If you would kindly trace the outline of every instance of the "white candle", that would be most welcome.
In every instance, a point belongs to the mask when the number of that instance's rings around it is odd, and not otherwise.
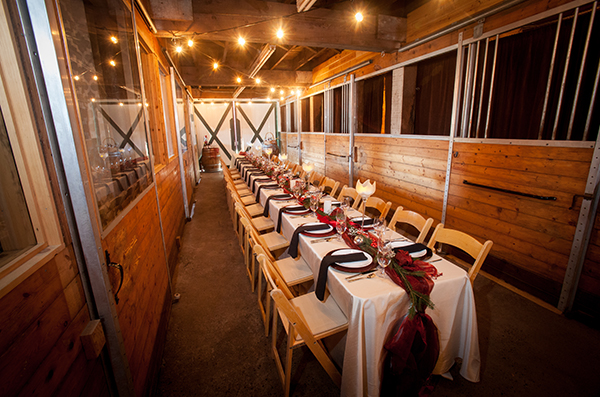
[[[327,214],[331,213],[332,208],[332,204],[331,200],[325,200],[323,204],[323,211]]]

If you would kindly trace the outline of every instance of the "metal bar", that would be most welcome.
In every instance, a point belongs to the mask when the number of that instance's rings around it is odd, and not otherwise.
[[[468,45],[467,72],[466,81],[464,87],[463,99],[462,120],[461,137],[466,137],[468,128],[468,118],[471,100],[469,95],[471,91],[471,87],[473,83],[473,65],[475,58],[474,53],[474,44]]]
[[[463,184],[487,189],[501,192],[513,194],[525,197],[549,201],[556,201],[558,198],[551,196],[543,196],[530,194],[512,190],[506,189],[485,185],[469,182],[467,180],[463,180]]]
[[[588,139],[590,126],[591,125],[592,113],[594,108],[595,102],[597,95],[600,78],[600,60],[599,62],[595,80],[591,99],[585,126],[584,131],[583,140],[585,141]]]
[[[278,148],[279,148],[279,152],[282,153],[281,137],[279,125],[279,114],[280,110],[279,101],[273,102],[273,103],[275,114],[274,113],[275,132],[276,140]],[[240,138],[241,140],[241,136],[240,134]]]
[[[241,136],[237,128],[237,109],[236,107],[238,103],[234,98],[232,101],[232,114],[233,120],[234,140],[235,140],[234,144],[233,144],[236,149],[241,149]],[[236,153],[238,153],[238,150],[236,150]]]
[[[297,100],[293,103],[296,108],[296,112],[297,116],[295,119],[296,123],[298,138],[298,164],[302,164],[302,148],[301,127],[301,123],[298,121],[301,121],[301,117],[300,99],[295,99]]]
[[[556,138],[560,116],[566,82],[569,66],[570,61],[570,57],[577,23],[579,11],[579,6],[575,10],[572,28],[570,36],[568,48],[566,56],[565,64],[561,86],[560,90],[558,103],[556,113],[551,139],[555,140]]]
[[[571,139],[573,127],[580,89],[588,51],[596,10],[597,4],[597,0],[593,4],[592,12],[590,18],[586,40],[584,50],[582,57],[578,79],[572,109],[571,115],[568,128],[567,136],[567,140]]]
[[[589,169],[584,198],[581,205],[580,211],[567,266],[558,305],[558,309],[564,312],[571,310],[574,302],[580,277],[588,248],[590,238],[593,228],[600,198],[599,184],[600,176],[600,130],[596,139],[594,151]],[[593,201],[588,199],[593,197]]]
[[[340,158],[346,158],[344,159],[351,157],[348,155],[341,155],[328,152],[326,152],[326,155],[330,155],[333,156]]]
[[[186,219],[190,219],[190,212],[187,197],[187,188],[185,178],[185,172],[183,162],[183,150],[181,142],[180,130],[179,123],[179,118],[177,112],[176,84],[178,84],[175,80],[175,69],[171,67],[171,88],[172,101],[174,112],[174,117],[176,129],[177,133],[176,134],[178,153],[178,157],[180,173],[180,178],[182,185],[182,191],[184,207],[184,211]]]
[[[476,85],[477,80],[477,76],[478,64],[480,48],[481,41],[477,41],[477,49],[475,59],[475,63],[473,76],[472,83],[472,90],[470,100],[469,116],[468,125],[468,130],[467,137],[470,138],[472,129],[473,112],[477,83]]]
[[[347,74],[351,72],[359,69],[372,63],[374,61],[371,59],[351,67],[330,77],[313,84],[307,88],[309,88],[309,89],[330,81]]]
[[[64,54],[57,54],[56,48],[60,48],[61,35],[53,36],[51,25],[58,25],[54,18],[61,19],[55,15],[50,22],[49,13],[43,0],[17,0],[20,22],[23,27],[29,57],[34,75],[34,82],[39,95],[44,125],[47,131],[54,164],[59,179],[59,183],[79,269],[84,285],[89,285],[94,298],[86,301],[90,308],[90,317],[99,316],[102,320],[110,363],[110,370],[106,372],[109,389],[121,396],[134,396],[133,384],[107,271],[102,260],[103,254],[97,217],[89,210],[86,189],[90,184],[86,174],[81,172],[78,155],[76,139],[80,139],[80,134],[76,132],[77,121],[70,118],[70,112],[62,82],[59,62],[67,62]],[[54,26],[60,31],[60,27]]]
[[[443,201],[442,216],[441,222],[445,223],[446,219],[448,200],[453,154],[453,145],[458,125],[460,93],[460,87],[462,83],[463,48],[462,44],[463,40],[463,33],[461,32],[458,37],[458,45],[456,66],[453,97],[453,102],[449,140],[444,191]]]
[[[496,35],[494,57],[492,68],[490,84],[490,89],[488,101],[486,120],[486,124],[485,129],[484,138],[488,138],[491,112],[491,108],[495,78],[495,71],[496,67],[497,55],[499,44],[499,35]]]
[[[555,63],[556,54],[557,50],[559,37],[562,23],[563,13],[559,13],[559,18],[557,23],[557,27],[552,55],[547,84],[546,89],[545,97],[543,106],[542,113],[538,135],[538,139],[542,140],[543,136],[543,130],[545,126],[545,122],[547,113],[547,107],[549,99],[551,85],[552,79]]]
[[[428,36],[422,39],[416,41],[399,49],[398,52],[404,52],[415,47],[427,42],[443,36],[449,33],[460,29],[471,24],[489,16],[490,16],[517,5],[523,2],[525,0],[516,0],[514,1],[506,2],[497,7],[491,9],[482,13],[471,17],[461,22],[454,24],[450,27]]]
[[[353,158],[355,142],[355,130],[356,122],[355,124],[356,116],[355,112],[356,108],[355,104],[356,94],[356,90],[355,77],[353,73],[350,77],[349,91],[350,97],[350,105],[348,110],[352,114],[348,114],[348,118],[353,121],[350,123],[349,136],[349,166],[349,182],[348,186],[354,186],[354,158]]]
[[[475,132],[476,138],[479,138],[479,134],[481,118],[482,109],[485,86],[487,67],[487,62],[489,43],[489,38],[486,39],[486,44],[484,56],[484,61],[482,74],[482,78],[480,94],[478,111],[476,131]]]

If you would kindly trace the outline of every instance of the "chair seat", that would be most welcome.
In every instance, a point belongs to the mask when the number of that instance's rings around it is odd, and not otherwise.
[[[334,334],[348,327],[348,320],[335,301],[330,295],[323,303],[316,297],[315,292],[311,292],[289,300],[295,307],[297,311],[301,313],[307,326],[317,340]],[[278,309],[278,313],[287,332],[289,332],[289,323],[283,312]],[[304,343],[301,336],[297,333],[294,345],[296,345]]]
[[[236,188],[238,192],[238,193],[241,197],[250,196],[254,196],[252,192],[247,188],[241,187],[243,188]]]
[[[274,231],[272,232],[260,235],[263,240],[269,251],[275,251],[282,248],[289,246],[289,241],[284,237],[280,234]]]
[[[278,269],[282,277],[288,286],[300,284],[313,279],[313,274],[311,269],[302,257],[295,259],[290,257],[289,257],[275,261],[275,265]]]
[[[258,204],[254,204],[246,206],[245,208],[250,216],[252,217],[263,216],[264,209],[263,206],[257,203]]]
[[[254,198],[254,196],[251,195],[247,196],[241,197],[242,204],[245,206],[250,206],[248,205],[256,204],[256,202]]]
[[[274,228],[274,222],[269,218],[262,216],[258,217],[255,217],[251,219],[251,221],[255,228],[260,232]]]

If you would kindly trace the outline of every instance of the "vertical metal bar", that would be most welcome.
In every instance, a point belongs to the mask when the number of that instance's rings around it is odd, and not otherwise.
[[[458,42],[457,56],[454,86],[452,111],[451,120],[451,130],[450,130],[445,183],[443,200],[442,217],[441,222],[445,223],[446,221],[448,198],[452,165],[453,151],[453,146],[454,140],[458,126],[460,94],[460,88],[462,84],[463,49],[463,32],[459,33]]]
[[[77,121],[71,119],[59,64],[59,56],[64,60],[64,53],[57,54],[54,40],[60,41],[59,35],[53,36],[51,26],[57,23],[50,21],[49,13],[43,0],[17,0],[20,22],[23,27],[29,58],[34,75],[34,81],[40,102],[44,126],[48,133],[50,148],[59,183],[79,269],[83,282],[91,287],[93,299],[88,301],[92,318],[96,313],[102,320],[110,361],[110,370],[106,372],[109,388],[113,392],[113,383],[119,396],[134,396],[133,383],[110,283],[106,269],[97,219],[88,206],[87,195],[90,184],[86,174],[81,172],[77,147],[83,144],[78,141],[80,136],[75,128]]]
[[[234,140],[233,145],[237,154],[239,151],[241,147],[241,135],[237,128],[237,110],[236,106],[237,106],[239,102],[237,102],[234,98],[232,101],[232,116],[233,120]],[[274,116],[277,117],[277,115]]]
[[[479,134],[481,118],[482,109],[485,86],[487,67],[487,62],[489,43],[489,36],[486,40],[486,44],[484,56],[484,61],[482,73],[482,80],[480,90],[479,106],[478,109],[477,124],[475,133],[475,137],[479,139]]]
[[[469,129],[469,123],[468,121],[470,112],[471,104],[471,94],[473,82],[474,72],[474,62],[476,58],[474,52],[475,44],[473,43],[468,46],[467,71],[467,75],[464,87],[463,100],[462,118],[462,122],[461,137],[465,138]]]
[[[599,130],[596,140],[593,154],[588,174],[584,197],[581,206],[567,266],[558,305],[558,309],[564,312],[571,309],[575,298],[579,281],[586,255],[590,238],[593,229],[600,196],[599,185],[600,175],[600,132]]]
[[[497,55],[499,44],[499,35],[496,35],[494,55],[491,75],[490,86],[490,90],[489,94],[487,110],[486,123],[484,137],[488,139],[490,121],[493,93],[495,78],[495,72],[497,59]]]
[[[572,28],[569,41],[562,81],[560,90],[559,97],[555,119],[552,134],[552,140],[556,139],[562,104],[563,103],[564,93],[568,71],[569,67],[573,41],[577,23],[579,12],[579,6],[575,10]]]
[[[584,141],[588,139],[591,122],[592,114],[594,108],[595,102],[597,95],[600,78],[600,62],[599,60],[596,76],[589,108],[585,126],[584,131],[583,139]]]
[[[472,81],[472,88],[470,100],[469,116],[468,121],[468,126],[467,137],[470,138],[472,129],[473,112],[477,83],[476,85],[477,80],[477,76],[478,64],[480,48],[481,40],[477,41],[477,47],[475,59],[475,63],[473,76]]]
[[[578,79],[574,98],[573,103],[571,115],[568,128],[567,136],[567,140],[571,139],[574,121],[582,80],[585,67],[590,40],[591,35],[597,6],[597,0],[593,4],[592,12],[590,18],[586,40],[584,50],[582,57]]]
[[[280,105],[279,101],[274,101],[272,106],[275,106],[275,114],[274,118],[275,128],[275,132],[277,145],[280,153],[283,153],[283,149],[281,145],[281,138],[279,121],[280,109]],[[236,118],[234,115],[234,123],[236,123]],[[242,141],[241,134],[240,135],[240,142]],[[287,148],[286,151],[287,153]]]
[[[355,107],[356,91],[355,76],[353,73],[350,77],[350,84],[348,85],[349,97],[350,95],[349,101],[350,105],[348,109],[348,118],[351,122],[350,121],[349,138],[349,151],[348,155],[349,167],[349,182],[348,186],[354,186],[354,156],[355,134]]]
[[[557,27],[552,55],[547,84],[544,102],[543,106],[542,113],[538,135],[538,139],[541,140],[543,137],[543,131],[545,126],[545,122],[547,114],[547,109],[549,98],[551,85],[555,63],[556,54],[557,50],[560,32],[562,23],[563,13],[560,13],[558,18]]]
[[[182,185],[182,190],[184,207],[184,211],[186,219],[190,219],[190,211],[187,198],[187,188],[185,178],[185,171],[183,163],[183,148],[181,142],[179,119],[177,112],[177,108],[176,85],[178,83],[175,79],[175,71],[173,67],[170,67],[171,83],[172,90],[171,91],[174,112],[174,116],[176,129],[176,134],[179,160],[180,177]]]
[[[301,128],[301,123],[298,122],[301,121],[300,100],[297,98],[292,104],[296,109],[295,114],[296,112],[297,117],[295,117],[296,128],[297,132],[298,140],[298,164],[302,164],[302,147]]]
[[[467,104],[467,98],[470,68],[470,63],[472,56],[471,46],[469,45],[465,47],[467,51],[467,67],[465,79],[465,83],[463,88],[462,101],[462,113],[460,113],[459,122],[458,129],[460,137],[464,137],[465,131],[465,111]]]

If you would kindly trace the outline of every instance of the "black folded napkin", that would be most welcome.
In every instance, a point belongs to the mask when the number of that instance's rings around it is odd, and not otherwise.
[[[261,171],[253,171],[248,173],[247,173],[245,178],[245,182],[248,184],[250,183],[251,179],[252,176],[261,177],[266,175]]]
[[[281,224],[282,214],[292,210],[299,210],[304,209],[306,208],[302,205],[292,205],[284,207],[283,207],[279,209],[277,219],[276,231],[279,233],[281,232]]]
[[[426,254],[418,259],[423,260],[432,256],[433,255],[432,250],[425,245],[420,243],[413,243],[415,244],[408,245],[406,246],[393,248],[393,251],[397,253],[399,251],[404,251],[410,253],[418,252],[424,250],[426,250]]]
[[[280,188],[278,184],[274,183],[275,184],[265,184],[259,185],[257,189],[256,190],[256,198],[259,199],[260,197],[260,191],[263,189],[267,190],[278,189]]]
[[[249,168],[244,168],[242,172],[242,176],[245,178],[249,172],[257,171],[261,171],[257,168],[253,167],[247,167]]]
[[[289,197],[291,198],[289,194],[285,193],[287,194],[278,194],[272,195],[268,197],[265,203],[263,215],[266,217],[270,216],[269,215],[269,204],[271,199],[276,198],[280,198]]]
[[[375,219],[371,219],[373,218],[369,219],[365,219],[364,221],[364,225],[362,220],[352,220],[354,223],[360,226],[369,226],[373,225],[375,221]]]
[[[255,192],[256,190],[257,181],[258,182],[270,182],[273,180],[269,177],[265,177],[261,178],[258,178],[254,179],[252,186],[252,192]]]
[[[299,235],[304,232],[316,231],[321,230],[329,229],[330,225],[323,223],[319,223],[321,224],[305,225],[299,227],[295,230],[289,245],[289,253],[293,258],[297,258],[298,254]]]
[[[332,255],[339,250],[334,250],[326,255],[321,262],[315,291],[316,297],[323,302],[327,278],[328,269],[332,264],[336,263],[353,262],[363,260],[367,258],[364,253],[358,252],[350,254],[340,255]]]

